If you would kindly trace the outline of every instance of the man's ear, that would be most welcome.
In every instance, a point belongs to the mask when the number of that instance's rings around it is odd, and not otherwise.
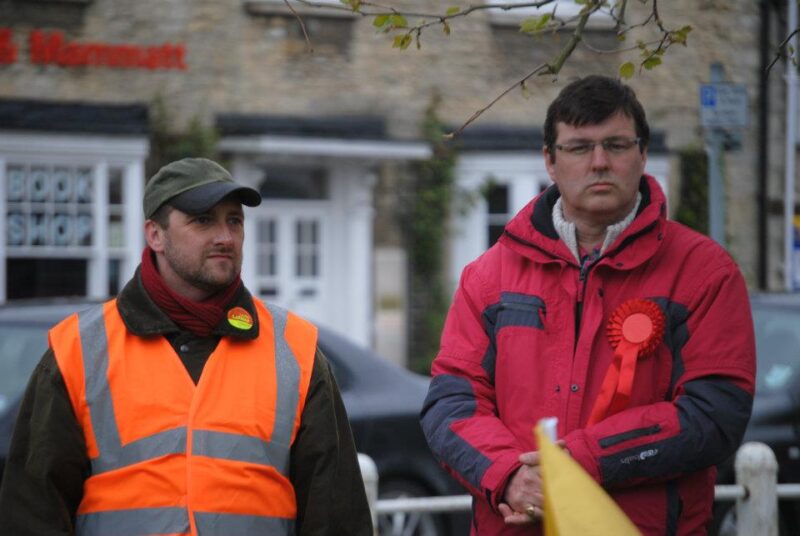
[[[159,224],[152,220],[149,219],[145,221],[144,228],[145,237],[147,244],[152,251],[157,252],[164,252],[164,237],[165,231]]]
[[[547,172],[553,182],[555,182],[555,178],[556,176],[553,158],[555,154],[551,152],[549,147],[545,145],[543,148],[542,152]]]

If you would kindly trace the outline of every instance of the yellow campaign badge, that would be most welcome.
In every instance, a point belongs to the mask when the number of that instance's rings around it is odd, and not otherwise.
[[[253,320],[248,311],[241,307],[234,307],[228,311],[227,315],[228,323],[235,328],[242,330],[250,330],[253,326]]]

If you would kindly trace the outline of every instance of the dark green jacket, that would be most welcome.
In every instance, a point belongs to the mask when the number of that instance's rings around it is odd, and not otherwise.
[[[82,497],[84,482],[91,470],[84,435],[74,413],[52,350],[48,350],[34,370],[22,402],[0,490],[0,535],[49,536],[74,534],[75,513]],[[308,394],[297,436],[291,450],[290,476],[297,498],[296,530],[299,536],[367,536],[372,534],[371,520],[351,432],[343,404],[328,362],[317,347]],[[242,286],[230,306],[239,306],[248,310],[256,321],[254,329],[243,331],[234,328],[224,319],[208,337],[201,338],[176,326],[151,300],[144,289],[138,272],[118,296],[117,306],[128,330],[138,336],[164,336],[171,344],[194,382],[198,382],[208,358],[222,337],[255,338],[258,333],[257,316],[249,292]]]

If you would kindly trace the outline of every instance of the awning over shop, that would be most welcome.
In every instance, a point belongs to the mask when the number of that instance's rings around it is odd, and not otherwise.
[[[83,102],[68,102],[22,99],[0,99],[0,130],[8,130],[71,133],[94,133],[132,135],[146,135],[149,131],[148,108],[141,104],[91,104]]]

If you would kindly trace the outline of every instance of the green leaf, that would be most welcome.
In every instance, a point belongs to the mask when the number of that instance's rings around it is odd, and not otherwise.
[[[351,10],[355,12],[360,10],[361,4],[361,0],[340,0],[341,3],[351,8]]]
[[[399,35],[395,36],[393,44],[393,48],[399,48],[402,50],[406,50],[412,41],[412,36],[409,34]]]
[[[534,16],[523,19],[519,26],[519,32],[524,33],[530,33],[534,32],[539,18],[538,16]]]
[[[448,23],[446,22],[444,22],[442,23],[443,27],[443,31],[446,35],[450,35],[451,31],[451,29]]]
[[[458,6],[453,6],[449,8],[448,8],[446,12],[446,15],[451,16],[456,14],[460,12],[461,8]]]
[[[670,37],[671,41],[675,43],[686,45],[687,41],[688,33],[692,31],[692,27],[690,25],[686,25],[678,30],[671,32]]]
[[[528,99],[532,96],[531,95],[527,81],[522,81],[521,84],[521,90],[523,98]]]
[[[635,71],[635,65],[631,62],[626,62],[619,67],[619,74],[621,78],[625,79],[629,79],[634,75]]]
[[[520,24],[520,33],[535,33],[543,30],[551,19],[552,15],[548,13],[540,16],[534,16],[524,19]]]
[[[385,14],[381,15],[378,15],[374,18],[373,22],[373,26],[380,28],[384,26],[385,26],[389,19],[389,16]]]
[[[407,28],[408,26],[407,19],[402,15],[398,14],[394,14],[389,16],[390,23],[393,28]]]
[[[656,56],[652,56],[654,57],[649,58],[642,63],[642,65],[645,69],[650,70],[657,66],[661,64],[662,62],[661,58]]]
[[[550,22],[552,18],[552,13],[548,13],[541,16],[539,25],[541,30],[542,29]]]

